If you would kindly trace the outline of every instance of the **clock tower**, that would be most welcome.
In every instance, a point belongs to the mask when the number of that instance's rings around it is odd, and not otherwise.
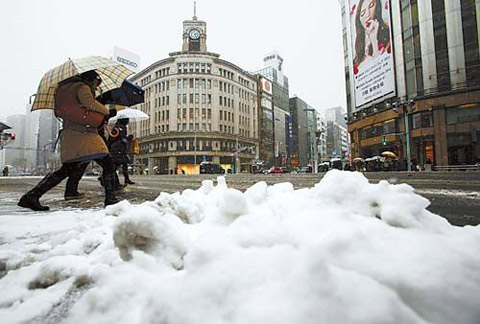
[[[192,20],[187,20],[183,22],[183,44],[182,51],[187,52],[207,52],[206,41],[206,23],[197,19],[196,14],[196,4],[194,10],[194,15]]]

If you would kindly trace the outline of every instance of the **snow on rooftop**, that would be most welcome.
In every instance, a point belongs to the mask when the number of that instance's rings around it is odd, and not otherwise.
[[[478,324],[480,317],[480,227],[453,227],[444,219],[427,211],[429,202],[406,184],[393,185],[384,181],[371,185],[362,174],[332,170],[314,188],[295,190],[290,182],[269,186],[261,181],[242,193],[228,187],[223,177],[219,177],[217,186],[211,181],[204,181],[201,188],[173,194],[162,193],[155,201],[133,206],[125,200],[104,210],[64,211],[0,217],[0,258],[8,272],[0,281],[0,316],[2,323],[21,323],[25,321],[79,323],[209,323],[282,324],[335,323],[396,324],[435,323]]]

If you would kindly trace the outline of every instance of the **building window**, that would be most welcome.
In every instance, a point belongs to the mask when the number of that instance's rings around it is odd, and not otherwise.
[[[446,118],[447,124],[453,124],[471,122],[476,122],[480,121],[480,108],[479,104],[473,104],[463,107],[454,107],[446,109]]]
[[[383,134],[391,134],[396,133],[396,122],[395,120],[392,120],[384,122],[383,127]]]

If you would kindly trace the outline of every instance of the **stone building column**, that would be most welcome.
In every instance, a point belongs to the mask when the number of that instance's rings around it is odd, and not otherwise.
[[[155,165],[154,160],[154,158],[150,157],[148,157],[148,175],[150,176],[154,175],[154,171],[153,169]]]
[[[436,74],[437,76],[436,60],[434,38],[434,31],[432,9],[431,1],[418,1],[419,26],[421,45],[423,79],[425,89],[435,89],[437,86],[437,81]]]
[[[400,1],[391,1],[392,26],[391,26],[393,34],[393,46],[395,61],[395,68],[397,96],[400,97],[405,97],[406,95],[405,66],[404,68],[403,42],[402,31],[401,16]]]
[[[464,47],[462,23],[461,6],[461,0],[445,0],[445,13],[447,33],[448,48],[449,54],[450,74],[452,89],[453,89],[465,86],[466,77]]]
[[[433,107],[434,133],[435,144],[434,148],[435,152],[435,161],[436,165],[441,166],[448,166],[448,152],[446,122],[446,109],[444,105],[437,107]]]
[[[172,156],[168,157],[168,169],[169,174],[173,172],[173,174],[176,174],[177,162],[177,158],[175,156]]]

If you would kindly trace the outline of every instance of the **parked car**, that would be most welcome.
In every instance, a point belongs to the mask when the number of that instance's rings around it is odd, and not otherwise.
[[[224,169],[218,164],[210,162],[201,162],[200,165],[200,174],[225,174],[225,169]]]
[[[299,173],[312,173],[312,167],[310,166],[305,166],[307,167],[303,167],[301,168]]]
[[[270,174],[278,174],[283,173],[283,172],[282,168],[274,166],[272,166],[269,171]]]

